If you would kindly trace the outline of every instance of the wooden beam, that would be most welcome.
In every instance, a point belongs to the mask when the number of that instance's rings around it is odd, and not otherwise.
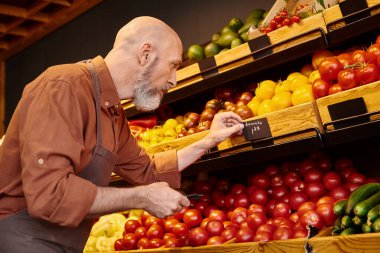
[[[9,49],[9,46],[7,42],[1,41],[0,42],[0,49]]]
[[[0,61],[0,138],[2,137],[5,132],[4,120],[5,116],[5,63],[4,61]]]
[[[58,11],[55,15],[50,17],[50,20],[54,20],[54,22],[45,23],[38,26],[37,28],[30,32],[30,36],[22,38],[13,43],[9,50],[4,51],[0,53],[0,60],[5,60],[12,56],[21,51],[25,48],[36,42],[51,32],[55,30],[73,19],[96,5],[102,2],[104,0],[78,0],[73,2],[71,7],[62,9],[62,11]]]
[[[49,20],[47,14],[43,13],[38,13],[39,11],[49,4],[50,3],[44,2],[39,2],[39,3],[32,7],[30,10],[23,8],[12,6],[5,4],[0,4],[0,14],[10,16],[26,19],[29,19],[42,22],[48,22]]]
[[[65,0],[42,0],[50,3],[52,3],[57,4],[63,6],[70,7],[72,5],[69,1]]]

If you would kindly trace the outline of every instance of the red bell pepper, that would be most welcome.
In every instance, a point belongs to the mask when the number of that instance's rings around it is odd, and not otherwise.
[[[158,121],[158,117],[155,115],[150,115],[152,116],[148,116],[137,119],[132,120],[128,120],[129,127],[130,126],[138,126],[146,128],[152,128],[157,125]]]

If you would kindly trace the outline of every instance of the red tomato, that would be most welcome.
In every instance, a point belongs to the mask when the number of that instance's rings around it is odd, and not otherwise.
[[[224,100],[231,99],[234,95],[234,90],[230,87],[223,87],[216,89],[215,94],[216,99],[220,100]]]
[[[323,171],[327,171],[331,170],[332,166],[332,162],[331,161],[328,157],[324,156],[325,157],[322,157],[318,159],[317,160],[317,164],[319,169]]]
[[[322,196],[325,192],[325,188],[323,184],[320,182],[309,182],[311,183],[307,183],[305,189],[306,194],[310,197],[308,198],[318,198]]]
[[[378,36],[377,37],[375,43],[376,44],[380,44],[380,35]]]
[[[181,211],[174,214],[173,217],[179,221],[182,221],[183,220],[183,216],[185,212],[190,208],[187,207],[183,207]]]
[[[307,171],[306,171],[303,177],[305,182],[307,183],[315,181],[319,181],[318,182],[322,180],[322,172],[320,170],[316,169],[311,169]]]
[[[320,217],[321,217],[324,222],[324,225],[327,226],[332,226],[337,218],[333,211],[333,204],[320,204],[319,206],[318,204],[316,211]]]
[[[242,207],[237,207],[232,213],[231,218],[230,220],[234,223],[239,225],[247,220],[248,213],[247,209]]]
[[[355,167],[351,166],[347,166],[347,167],[342,168],[340,171],[341,176],[346,180],[347,180],[349,176],[353,173],[357,172],[357,169]]]
[[[291,211],[289,205],[285,203],[279,202],[281,203],[276,204],[276,205],[273,210],[273,217],[275,218],[279,217],[283,217],[288,218],[290,215]]]
[[[306,226],[309,225],[314,227],[320,229],[323,227],[323,222],[321,218],[315,210],[306,210],[302,215],[300,219],[302,225]]]
[[[117,239],[114,243],[114,249],[115,251],[119,251],[123,250],[122,245],[122,238]]]
[[[378,56],[377,59],[377,65],[379,69],[380,67],[380,56]]]
[[[212,210],[209,215],[208,217],[210,221],[213,220],[217,220],[223,222],[227,220],[227,216],[226,213],[221,210]]]
[[[302,203],[306,202],[308,200],[308,196],[303,192],[295,192],[290,195],[290,200],[289,205],[292,210],[298,210]]]
[[[341,183],[341,179],[338,173],[336,172],[328,172],[328,173],[324,175],[323,179],[323,183],[325,187],[327,190],[331,190],[340,185]]]
[[[356,71],[352,69],[346,69],[341,71],[340,71],[338,75],[338,83],[342,86],[343,90],[347,90],[358,86],[359,84],[358,77],[357,79]]]
[[[277,165],[271,164],[269,165],[267,165],[264,170],[265,175],[270,178],[270,177],[275,175],[280,174],[280,169]]]
[[[299,218],[298,212],[295,212],[291,214],[289,218],[289,220],[293,222],[294,223],[298,222]]]
[[[380,44],[373,44],[367,49],[366,54],[366,62],[368,63],[372,63],[377,64],[377,59],[380,55]]]
[[[218,220],[212,220],[207,223],[206,228],[207,233],[211,236],[219,236],[223,232],[224,228],[223,222]]]
[[[343,54],[339,54],[337,57],[338,61],[339,60],[343,67],[347,65],[350,65],[351,64],[350,60],[351,62],[351,54],[349,53],[341,53]]]
[[[221,191],[225,193],[226,193],[230,190],[231,184],[230,186],[230,181],[227,179],[219,179],[216,183],[215,187],[216,189]]]
[[[302,160],[300,164],[299,165],[299,171],[301,175],[303,175],[309,170],[314,169],[318,169],[318,166],[316,162],[312,159],[308,159],[310,158]]]
[[[356,189],[362,185],[362,184],[357,183],[353,183],[349,182],[344,185],[350,192],[352,192]],[[367,180],[366,183],[368,183]]]
[[[184,247],[189,246],[189,240],[187,234],[186,236],[178,237],[179,242],[180,246],[180,247]]]
[[[162,226],[160,227],[164,227],[164,220],[153,216],[151,216],[147,218],[145,222],[145,226],[148,230],[150,226],[156,224]]]
[[[194,206],[194,208],[198,210],[202,213],[204,213],[205,209],[208,207],[208,203],[207,202],[199,201],[201,202],[197,202]],[[223,200],[224,202],[224,199]]]
[[[224,203],[225,207],[228,209],[234,208],[234,203],[236,195],[237,194],[233,194],[229,193],[231,194],[227,194],[225,198]]]
[[[261,225],[257,228],[256,232],[266,232],[271,234],[272,236],[273,234],[277,228],[275,225],[266,223],[266,224]]]
[[[194,200],[194,204],[195,202],[196,204],[199,200],[199,202],[204,202],[209,205],[211,205],[213,200],[214,199],[212,199],[210,194],[204,193],[199,199],[198,201],[196,200]],[[192,201],[193,201],[193,200],[189,200]]]
[[[340,172],[342,168],[350,166],[351,168],[353,165],[353,163],[351,159],[345,158],[342,158],[338,159],[335,163],[335,170],[339,172]]]
[[[284,227],[280,227],[274,232],[273,236],[273,240],[285,240],[293,238],[294,231],[293,230],[293,229],[288,228]]]
[[[234,206],[237,207],[243,207],[248,208],[248,207],[250,203],[249,198],[250,200],[250,196],[244,192],[240,193],[235,196]]]
[[[183,222],[189,226],[191,228],[197,226],[201,223],[202,219],[202,216],[199,210],[195,209],[188,209],[184,214],[183,218]]]
[[[140,238],[142,239],[138,240],[137,245],[137,249],[148,249],[149,245],[148,247],[149,239],[147,238]]]
[[[360,173],[355,172],[351,174],[347,179],[348,182],[363,184],[364,184],[366,180],[366,176]]]
[[[248,216],[247,221],[248,227],[254,231],[261,225],[265,224],[265,223],[267,220],[266,215],[264,213],[258,212],[257,213],[253,213]]]
[[[226,239],[224,237],[220,236],[215,236],[211,237],[208,239],[206,244],[209,245],[219,245],[224,243],[225,241],[226,243]]]
[[[210,213],[214,210],[219,210],[217,206],[211,205],[210,205],[206,207],[204,211],[204,215],[205,217],[209,217]]]
[[[260,188],[264,189],[268,189],[270,186],[270,178],[266,175],[262,173],[260,173],[250,177],[248,180],[250,185],[254,185]]]
[[[378,68],[375,64],[371,63],[367,64],[365,66],[358,69],[357,70],[357,77],[358,81],[362,84],[367,84],[378,80],[379,78],[380,72]]]
[[[351,58],[351,62],[352,64],[359,63],[365,63],[366,61],[366,52],[363,50],[356,50],[352,53]]]
[[[230,193],[235,194],[239,194],[245,192],[246,188],[246,186],[242,184],[236,184],[232,186]]]
[[[177,223],[173,226],[172,233],[178,238],[184,236],[186,236],[188,234],[189,230],[189,226],[187,224],[183,223],[179,223],[181,222]]]
[[[300,180],[300,177],[298,173],[296,172],[290,171],[288,172],[287,172],[284,178],[284,185],[288,187],[290,187],[295,181]]]
[[[282,186],[277,186],[273,188],[273,191],[272,196],[277,199],[279,200],[283,197],[288,193],[288,188],[284,185],[280,185]]]
[[[158,248],[164,245],[162,240],[159,238],[154,238],[150,240],[149,240],[148,244],[148,248],[151,249]]]
[[[316,204],[314,202],[308,201],[303,203],[302,203],[297,210],[297,211],[300,217],[303,213],[308,210],[314,210],[316,208]]]
[[[236,241],[237,243],[248,242],[252,242],[254,237],[254,231],[248,228],[242,228],[244,229],[239,229],[239,230],[236,235]]]
[[[176,238],[176,236],[172,233],[165,233],[162,238],[162,239],[164,242],[164,244],[166,240],[170,238]]]
[[[256,204],[252,204],[248,207],[248,211],[247,214],[249,215],[253,213],[259,212],[265,214],[266,212],[266,208],[264,206]]]
[[[322,204],[334,204],[335,201],[336,200],[329,196],[324,196],[322,197],[317,201],[316,205],[318,206]]]
[[[273,213],[273,211],[278,202],[276,199],[270,199],[267,203],[265,207],[266,207],[267,213],[268,216],[272,217]]]
[[[270,180],[271,184],[272,187],[281,186],[283,185],[283,177],[280,175],[275,175],[273,176],[272,176]]]
[[[136,236],[132,233],[126,233],[123,237],[121,242],[123,250],[127,250],[136,249],[137,245],[137,243]]]
[[[336,200],[347,199],[348,199],[349,195],[350,195],[350,191],[345,187],[341,185],[339,186],[330,191],[330,196]]]
[[[314,68],[314,69],[318,69],[319,64],[326,58],[334,56],[335,55],[331,52],[327,50],[320,50],[316,52],[312,55],[312,64]]]
[[[126,221],[124,227],[124,231],[127,233],[134,233],[136,229],[142,226],[140,222],[139,221],[131,219]]]
[[[272,234],[264,231],[260,231],[262,232],[256,232],[256,233],[253,240],[255,242],[266,242],[272,240]]]
[[[164,232],[163,228],[160,225],[154,224],[150,226],[147,232],[147,237],[148,239],[159,238],[161,239],[163,236]]]
[[[200,226],[202,228],[206,229],[207,223],[210,221],[209,218],[204,218],[201,223]]]
[[[268,196],[267,192],[263,189],[258,189],[254,191],[253,191],[251,195],[250,194],[250,199],[251,203],[262,205],[264,205],[266,204],[268,200]]]
[[[221,195],[223,196],[219,196],[214,199],[214,203],[217,207],[222,208],[226,207],[225,206],[225,195]],[[202,213],[204,213],[203,211]]]
[[[293,235],[293,238],[306,238],[308,235],[308,231],[306,230],[293,230],[295,231]]]
[[[136,237],[137,242],[138,241],[142,238],[146,237],[147,229],[144,227],[140,227],[136,229],[134,233]]]
[[[166,248],[176,248],[181,246],[180,243],[180,242],[177,238],[173,237],[171,238],[169,238],[165,240],[163,240],[164,246]]]
[[[173,218],[174,219],[165,220],[164,225],[165,232],[170,233],[171,233],[173,228],[175,224],[179,222],[178,220]]]
[[[258,190],[258,187],[253,185],[249,185],[246,190],[246,193],[250,196],[254,190],[255,191],[257,188]]]
[[[326,80],[327,81],[333,81],[337,79],[338,74],[343,68],[340,62],[337,58],[333,57],[330,57],[325,59],[320,63],[318,68],[322,79]]]
[[[208,239],[209,239],[209,235],[208,235],[206,230],[199,227],[195,227],[197,228],[192,228],[189,232],[188,236],[189,240],[189,244],[192,246],[199,246],[204,245],[206,244]]]
[[[305,187],[305,182],[301,180],[298,180],[294,182],[290,187],[291,192],[295,193],[296,192],[300,192],[304,191]]]
[[[221,234],[222,237],[226,239],[226,241],[230,240],[234,238],[235,238],[235,237],[237,233],[238,229],[225,229]]]
[[[145,225],[145,223],[147,219],[148,218],[152,216],[146,211],[143,211],[143,212],[140,218],[141,220],[141,224],[144,225]]]
[[[328,92],[331,86],[331,83],[323,79],[319,78],[315,80],[314,81],[312,85],[312,89],[315,100],[316,99],[323,97],[328,95]]]
[[[328,95],[330,95],[338,93],[342,91],[343,90],[342,86],[338,83],[331,85],[329,89]]]

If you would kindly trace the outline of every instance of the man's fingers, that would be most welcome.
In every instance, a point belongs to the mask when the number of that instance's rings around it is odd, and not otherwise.
[[[182,206],[186,206],[186,207],[190,206],[190,202],[188,198],[186,196],[182,195],[179,201],[179,204]]]

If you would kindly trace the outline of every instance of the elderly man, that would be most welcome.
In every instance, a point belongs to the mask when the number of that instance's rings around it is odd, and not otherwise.
[[[143,111],[150,111],[157,108],[168,89],[176,85],[176,71],[181,62],[182,46],[179,37],[168,25],[153,17],[137,17],[127,24],[118,32],[113,48],[104,59],[100,56],[88,61],[51,67],[25,87],[22,97],[15,111],[0,149],[0,252],[81,252],[91,229],[91,217],[134,208],[144,209],[159,217],[165,217],[189,205],[189,200],[174,189],[180,187],[180,172],[200,157],[204,152],[243,128],[240,117],[230,112],[217,114],[206,137],[178,151],[172,150],[149,157],[138,145],[130,133],[127,122],[120,104],[120,99],[132,99],[137,108]],[[134,185],[134,188],[107,188],[112,171],[116,173]]]

